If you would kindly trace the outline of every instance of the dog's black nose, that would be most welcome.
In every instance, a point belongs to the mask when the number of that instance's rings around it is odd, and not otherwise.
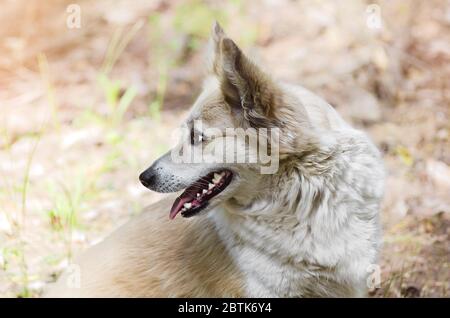
[[[140,174],[139,177],[140,182],[146,187],[148,188],[154,181],[155,177],[155,175],[152,169],[149,168]]]

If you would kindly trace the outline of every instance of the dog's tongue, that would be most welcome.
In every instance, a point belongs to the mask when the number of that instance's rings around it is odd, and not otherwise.
[[[174,219],[179,212],[180,212],[183,207],[184,204],[188,202],[192,199],[186,192],[184,192],[175,200],[170,212],[169,217],[170,219]]]

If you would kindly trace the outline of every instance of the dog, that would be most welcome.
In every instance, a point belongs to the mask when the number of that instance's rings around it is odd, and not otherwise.
[[[384,169],[379,151],[364,133],[349,126],[329,104],[303,87],[276,81],[247,57],[216,22],[211,35],[208,73],[201,92],[183,126],[189,133],[180,136],[183,146],[162,156],[140,175],[141,183],[152,191],[170,193],[167,198],[152,206],[120,228],[104,241],[91,248],[74,263],[75,267],[63,274],[55,285],[46,292],[46,297],[363,297],[367,295],[370,269],[376,263],[381,241],[379,213],[384,187]],[[271,154],[278,154],[276,169],[268,173],[261,173],[267,164],[258,159],[251,162],[178,162],[174,153],[184,155],[200,147],[207,154],[212,145],[225,138],[221,133],[228,128],[259,131],[269,129],[277,132],[260,134],[257,146],[267,144]],[[194,123],[199,121],[203,124],[201,130]],[[225,148],[230,153],[236,150]]]

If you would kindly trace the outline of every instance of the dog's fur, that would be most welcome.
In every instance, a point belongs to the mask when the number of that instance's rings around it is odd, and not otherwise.
[[[168,220],[171,198],[152,206],[118,230],[103,242],[87,251],[76,263],[81,267],[81,288],[68,288],[66,282],[70,274],[64,274],[46,296],[77,296],[81,297],[104,296],[158,296],[221,297],[231,296],[264,297],[365,296],[367,287],[366,282],[371,264],[375,263],[380,240],[379,208],[382,195],[384,174],[379,152],[364,134],[348,126],[330,105],[304,88],[276,82],[247,58],[231,39],[226,36],[220,26],[215,24],[211,41],[211,67],[204,86],[204,90],[195,103],[186,124],[191,125],[193,120],[202,120],[203,125],[223,129],[230,127],[276,127],[280,129],[280,164],[276,174],[260,174],[258,164],[174,164],[167,153],[149,168],[153,177],[149,188],[162,192],[179,191],[209,172],[225,167],[235,173],[232,182],[223,192],[213,199],[205,212],[188,219],[179,216],[173,221]],[[204,144],[213,142],[205,135]]]

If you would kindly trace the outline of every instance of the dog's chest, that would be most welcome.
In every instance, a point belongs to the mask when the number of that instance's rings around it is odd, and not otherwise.
[[[269,228],[254,222],[239,221],[230,226],[227,220],[218,212],[215,219],[220,235],[236,264],[245,278],[247,297],[298,297],[307,294],[305,287],[309,285],[309,281],[316,275],[303,260],[302,246],[297,241],[306,235],[306,229],[296,228],[296,232],[286,231],[275,231],[278,225],[274,224]]]
[[[253,248],[247,245],[235,246],[231,249],[239,268],[241,269],[244,274],[246,285],[246,290],[249,297],[298,297],[305,294],[304,286],[307,279],[305,276],[305,270],[300,267],[296,268],[290,265],[285,264],[281,264],[273,259]]]

